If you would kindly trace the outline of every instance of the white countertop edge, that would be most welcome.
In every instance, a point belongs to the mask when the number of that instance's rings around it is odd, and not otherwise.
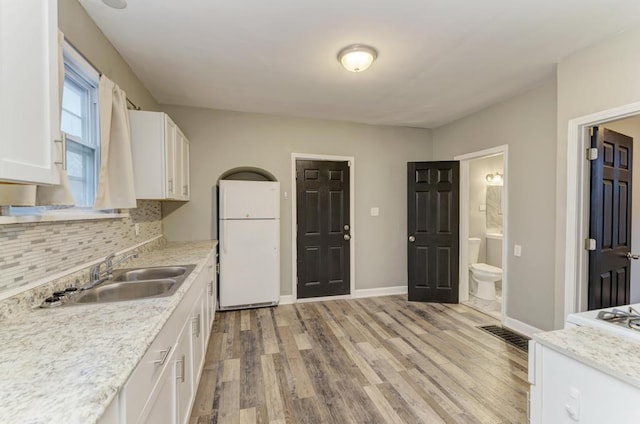
[[[583,338],[587,338],[595,336],[607,339],[611,339],[617,343],[630,345],[624,352],[629,352],[640,348],[637,344],[625,338],[591,327],[575,327],[549,332],[536,333],[532,337],[535,342],[540,344],[605,374],[612,376],[634,387],[640,389],[640,378],[638,377],[629,375],[606,363],[605,360],[611,358],[611,355],[607,355],[597,362],[574,348],[564,346],[552,340],[549,340],[544,336],[552,333],[558,334],[563,333],[568,334],[573,333],[571,337]],[[607,347],[611,348],[612,344],[608,344]]]

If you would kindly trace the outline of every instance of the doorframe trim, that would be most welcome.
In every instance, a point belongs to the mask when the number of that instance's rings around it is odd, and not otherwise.
[[[350,251],[350,291],[347,297],[352,298],[355,292],[355,258],[356,236],[355,209],[355,156],[344,156],[317,154],[299,153],[292,152],[291,157],[291,243],[292,247],[291,256],[292,277],[291,275],[292,299],[293,304],[307,299],[297,299],[297,195],[296,172],[296,163],[297,159],[304,160],[333,161],[346,161],[350,162],[349,182],[350,194],[349,204],[350,206],[350,234],[351,238]],[[332,296],[329,298],[334,299],[341,296]]]
[[[503,273],[502,284],[501,321],[504,323],[511,319],[507,314],[507,303],[509,286],[508,281],[508,263],[509,229],[508,222],[509,202],[509,192],[508,145],[505,144],[482,150],[455,156],[454,160],[460,161],[460,211],[469,210],[469,161],[475,159],[503,154],[503,191],[502,195],[503,209],[502,267]],[[460,251],[459,272],[459,302],[468,300],[469,290],[468,248],[469,228],[469,213],[460,214],[459,241]]]
[[[636,116],[640,114],[640,102],[632,103],[582,116],[568,121],[567,152],[566,163],[567,167],[566,186],[565,255],[564,280],[564,323],[569,314],[585,310],[585,298],[586,280],[588,276],[588,253],[583,248],[584,239],[588,237],[589,210],[589,193],[585,192],[590,183],[584,179],[590,176],[589,165],[585,158],[586,149],[590,140],[587,128],[615,120]]]

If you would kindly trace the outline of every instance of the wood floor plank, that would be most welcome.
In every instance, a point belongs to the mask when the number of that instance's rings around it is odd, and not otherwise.
[[[266,406],[270,423],[284,421],[285,419],[282,401],[278,382],[278,378],[276,374],[272,356],[270,355],[261,355],[261,361],[265,392]]]
[[[251,315],[251,311],[249,310],[244,310],[242,311],[241,312],[241,323],[240,328],[241,326],[241,331],[247,331],[251,330],[251,321],[250,317]]]
[[[267,308],[217,313],[206,355],[204,370],[193,406],[190,424],[236,423],[274,424],[423,423],[518,424],[526,422],[527,355],[479,329],[478,325],[498,322],[466,306],[408,302],[405,295],[385,297],[303,303]]]
[[[270,354],[279,353],[279,349],[275,333],[274,324],[271,313],[271,308],[262,308],[256,310],[259,325],[262,335],[262,342],[265,355],[266,354]]]
[[[254,407],[252,408],[241,409],[240,412],[239,416],[240,424],[256,424],[257,420],[256,412],[256,408]]]
[[[232,359],[228,359],[223,362],[223,367],[222,382],[228,382],[240,379],[240,358],[234,358]]]
[[[380,391],[377,386],[365,386],[364,389],[367,394],[379,412],[383,417],[387,423],[400,424],[404,424],[404,422],[397,413]]]

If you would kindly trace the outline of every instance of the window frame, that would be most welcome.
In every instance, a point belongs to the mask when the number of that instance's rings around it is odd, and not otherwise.
[[[83,120],[82,134],[88,136],[84,139],[65,132],[67,143],[65,154],[70,151],[69,142],[77,144],[76,150],[88,149],[92,149],[94,154],[92,175],[88,175],[87,178],[91,183],[91,187],[85,188],[85,196],[94,198],[91,205],[86,205],[76,206],[77,209],[92,210],[96,195],[101,160],[100,153],[100,143],[98,105],[98,96],[99,74],[95,70],[75,49],[65,42],[63,53],[65,73],[65,83],[69,80],[71,84],[76,85],[79,89],[88,91],[88,96],[87,103],[83,108],[86,113],[86,120]],[[69,175],[70,180],[74,179]]]

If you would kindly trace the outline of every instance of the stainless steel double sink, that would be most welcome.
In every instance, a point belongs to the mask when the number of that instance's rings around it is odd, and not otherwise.
[[[174,266],[122,269],[114,270],[111,278],[91,289],[83,290],[72,296],[66,304],[83,304],[113,302],[171,296],[175,293],[195,267],[195,265]]]

